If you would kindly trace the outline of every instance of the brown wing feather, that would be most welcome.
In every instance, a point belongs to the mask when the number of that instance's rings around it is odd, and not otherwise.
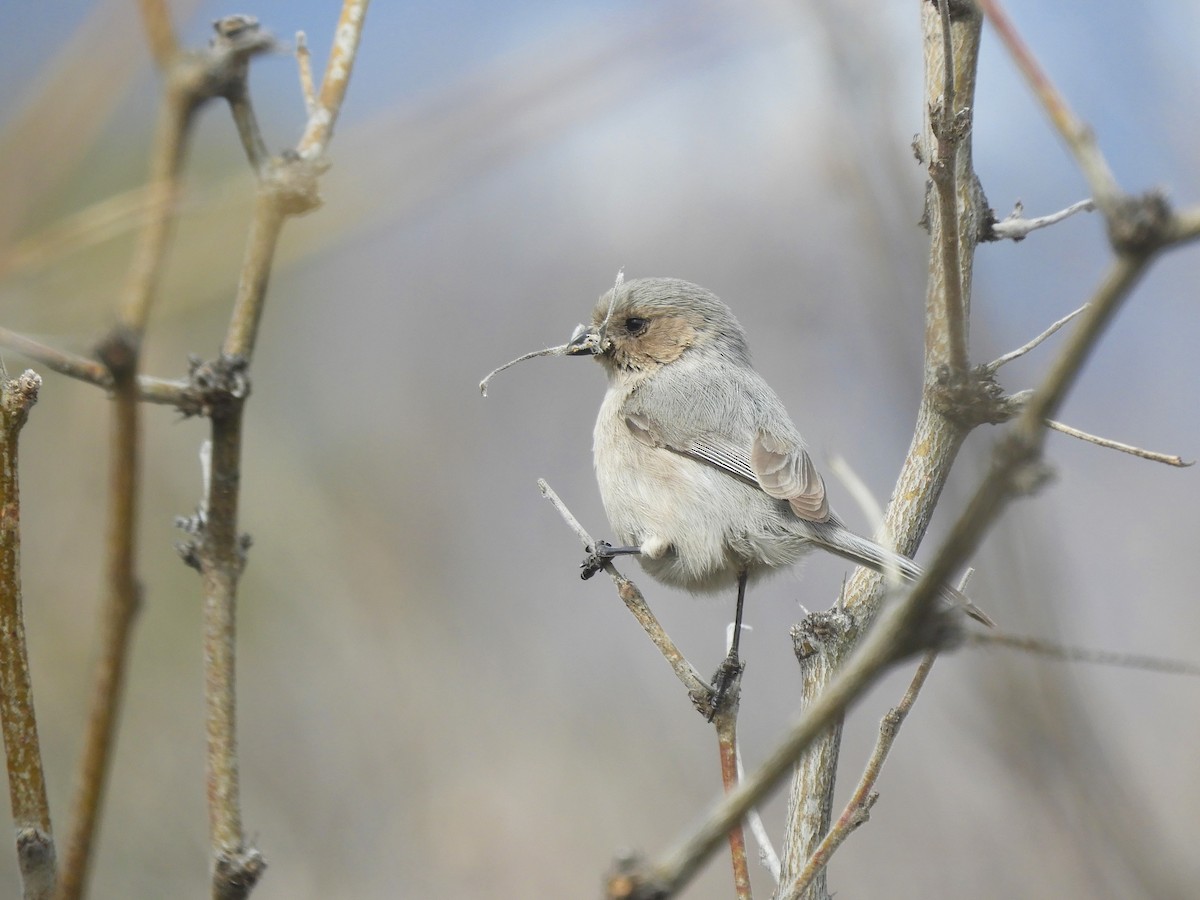
[[[751,467],[761,488],[770,496],[788,501],[793,511],[802,518],[816,522],[826,521],[830,515],[824,482],[803,447],[761,432],[756,436],[750,455]]]

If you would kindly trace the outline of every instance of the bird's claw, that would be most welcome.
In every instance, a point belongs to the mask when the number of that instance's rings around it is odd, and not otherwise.
[[[722,662],[713,677],[711,687],[711,702],[707,716],[708,721],[713,721],[717,714],[723,711],[727,703],[737,705],[740,689],[740,679],[745,666],[737,656],[729,655]]]
[[[613,546],[606,541],[601,540],[592,546],[580,566],[581,571],[580,578],[586,581],[603,569],[604,565],[613,559],[615,555],[611,551]]]

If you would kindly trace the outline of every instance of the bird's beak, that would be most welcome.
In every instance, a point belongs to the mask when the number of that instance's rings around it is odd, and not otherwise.
[[[585,355],[598,355],[605,352],[604,340],[596,329],[580,324],[575,329],[567,345],[566,355],[578,356]]]

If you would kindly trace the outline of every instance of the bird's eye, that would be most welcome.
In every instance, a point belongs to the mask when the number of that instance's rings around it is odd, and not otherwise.
[[[625,328],[628,333],[635,336],[639,335],[645,332],[649,324],[647,319],[639,317],[628,317],[624,323]]]

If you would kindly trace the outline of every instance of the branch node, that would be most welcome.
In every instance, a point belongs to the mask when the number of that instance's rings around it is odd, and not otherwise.
[[[958,425],[968,429],[984,424],[997,424],[1011,417],[1004,404],[1004,392],[994,376],[994,372],[985,366],[980,366],[967,372],[956,370],[943,363],[935,370],[931,394],[933,406],[939,414]]]
[[[1170,205],[1164,193],[1156,189],[1139,196],[1123,195],[1115,202],[1108,223],[1110,241],[1117,252],[1135,255],[1148,255],[1170,242],[1173,217]]]
[[[606,879],[605,892],[605,900],[663,900],[669,895],[661,885],[656,884],[644,871],[645,861],[639,853],[628,851],[619,855],[614,861],[612,869]]]
[[[100,362],[108,369],[115,387],[119,389],[122,384],[130,383],[136,375],[140,349],[140,337],[136,331],[124,325],[116,325],[96,347],[96,355]]]
[[[215,859],[213,876],[214,896],[224,900],[241,900],[248,897],[266,869],[266,864],[262,855],[255,847],[232,850],[226,849],[219,853]]]
[[[300,216],[319,208],[323,202],[319,190],[319,178],[329,167],[329,162],[323,157],[313,159],[303,158],[293,150],[286,150],[280,157],[272,159],[262,172],[261,189],[271,196],[281,214],[285,216]]]
[[[52,834],[40,828],[30,826],[17,829],[16,848],[19,865],[24,883],[26,897],[49,897],[53,894],[56,853],[55,843]]]
[[[802,663],[814,656],[826,653],[835,648],[845,647],[849,636],[854,632],[857,623],[853,615],[840,607],[829,610],[809,613],[802,621],[792,627],[791,632],[794,652],[798,660]]]
[[[6,420],[5,425],[13,435],[20,430],[26,422],[30,411],[37,401],[42,383],[41,376],[31,369],[27,369],[15,379],[7,380],[6,373],[0,372],[0,402],[3,406]]]
[[[868,822],[870,818],[871,809],[880,796],[878,791],[872,791],[868,795],[863,804],[854,808],[851,812],[847,825],[848,832],[852,832]]]
[[[212,418],[227,413],[231,407],[244,402],[252,391],[248,373],[248,361],[242,356],[222,354],[217,360],[205,361],[197,356],[189,356],[189,364],[187,385],[176,404],[178,409],[186,416],[201,415]]]

